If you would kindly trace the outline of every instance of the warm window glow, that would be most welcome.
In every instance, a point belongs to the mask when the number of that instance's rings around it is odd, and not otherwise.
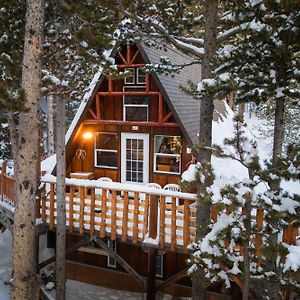
[[[86,139],[91,139],[93,136],[94,135],[90,132],[86,132],[83,134],[83,138]]]

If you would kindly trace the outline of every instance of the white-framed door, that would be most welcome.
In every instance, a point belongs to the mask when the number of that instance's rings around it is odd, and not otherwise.
[[[121,133],[121,183],[130,183],[145,184],[149,182],[149,134],[135,133]]]

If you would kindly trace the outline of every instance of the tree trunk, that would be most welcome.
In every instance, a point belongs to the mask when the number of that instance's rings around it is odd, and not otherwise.
[[[284,122],[285,102],[285,98],[280,98],[276,100],[275,114],[274,135],[273,145],[272,162],[272,166],[273,168],[277,168],[279,164],[281,156],[282,156],[282,148],[284,137]],[[280,183],[279,182],[275,182],[271,184],[271,189],[276,192],[279,188]]]
[[[65,194],[66,161],[65,150],[65,105],[63,99],[56,99],[57,115],[56,121],[57,123],[57,139],[56,143],[57,165],[57,184],[56,188],[57,200],[57,220],[56,243],[56,300],[65,300],[65,268],[66,246],[66,217]]]
[[[202,61],[201,70],[201,79],[209,78],[211,74],[211,70],[210,61],[215,52],[216,42],[217,16],[218,6],[218,0],[209,0],[205,1],[206,9],[205,36],[204,43],[204,47],[205,53]],[[200,127],[199,143],[200,147],[210,147],[212,140],[212,125],[214,105],[213,104],[213,99],[206,97],[201,100],[200,109],[200,118],[199,129]],[[210,221],[210,205],[208,199],[204,199],[200,195],[205,194],[206,188],[205,184],[199,182],[197,185],[197,189],[198,199],[197,203],[196,226],[197,226],[196,235],[197,240],[201,239],[206,235]],[[192,277],[193,284],[192,291],[193,300],[206,299],[205,278],[204,270],[203,269]],[[210,162],[211,158],[211,150],[200,149],[198,155],[198,161],[202,163]]]
[[[55,141],[54,132],[54,96],[51,94],[47,96],[47,105],[48,109],[47,122],[47,155],[48,157],[53,155],[54,153],[55,155],[55,144],[54,139]]]
[[[13,244],[13,275],[11,295],[11,299],[18,300],[22,299],[27,300],[36,298],[37,283],[35,253],[35,206],[37,187],[37,171],[38,129],[40,125],[38,119],[39,99],[41,76],[41,57],[43,25],[43,6],[41,0],[28,0],[27,5],[24,52],[22,66],[22,86],[25,96],[25,105],[26,111],[19,114],[18,147],[18,153],[15,163],[15,193],[17,201],[14,215]]]

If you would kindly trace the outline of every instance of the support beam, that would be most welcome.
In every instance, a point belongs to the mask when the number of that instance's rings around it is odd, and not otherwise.
[[[162,283],[156,287],[156,292],[161,291],[162,291],[169,286],[188,276],[187,272],[189,267],[186,267],[177,273],[166,280]]]
[[[157,249],[155,248],[149,248],[148,251],[148,263],[147,282],[147,300],[155,300],[156,289],[155,288],[155,279],[156,267],[156,263]]]
[[[134,68],[145,67],[145,64],[143,63],[139,63],[141,64],[129,64],[117,65],[118,68]]]
[[[144,91],[141,91],[137,92],[100,92],[96,95],[103,96],[136,96],[153,95],[160,95],[160,92],[158,91],[150,91],[148,92]]]
[[[87,119],[83,121],[83,124],[90,125],[113,125],[130,126],[153,127],[175,127],[175,128],[179,127],[177,123],[168,123],[148,122],[132,122],[128,121],[108,120],[101,120]]]
[[[173,114],[174,113],[170,112],[163,118],[162,123],[163,123],[167,122],[173,115]]]
[[[131,46],[128,42],[127,47],[127,53],[125,54],[127,54],[126,58],[128,59],[126,59],[128,66],[130,64],[131,58]]]
[[[159,94],[159,98],[158,111],[158,121],[159,123],[163,122],[163,99],[161,94]]]
[[[110,94],[113,90],[113,83],[111,77],[112,76],[109,76],[108,83],[108,90]]]
[[[96,112],[97,120],[100,120],[101,119],[101,115],[100,102],[100,97],[99,92],[96,96]]]
[[[127,63],[123,55],[119,52],[118,51],[118,55],[124,64],[126,65]]]
[[[110,248],[108,246],[102,239],[94,237],[94,240],[98,246],[99,246],[109,254],[109,256],[114,258],[123,268],[139,282],[144,289],[146,289],[146,283],[143,277],[139,274],[122,258]]]
[[[97,120],[97,116],[96,115],[91,108],[90,110],[89,108],[89,113],[92,115],[93,119]]]
[[[130,61],[129,64],[133,64],[139,53],[139,50],[137,50],[133,57]]]
[[[72,246],[68,249],[67,248],[66,255],[67,255],[77,250],[83,246],[87,245],[89,243],[94,239],[92,238],[87,238],[85,239],[80,241]],[[39,264],[39,269],[41,269],[55,261],[56,257],[55,255],[51,257],[44,261]]]

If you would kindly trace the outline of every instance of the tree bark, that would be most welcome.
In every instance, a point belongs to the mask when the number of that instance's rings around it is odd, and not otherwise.
[[[201,68],[201,79],[209,78],[211,74],[211,59],[215,53],[216,43],[217,16],[218,6],[218,0],[208,0],[205,2],[206,8],[205,37],[204,42],[204,48],[205,52],[203,58]],[[214,105],[213,101],[210,97],[206,97],[200,101],[200,121],[199,126],[200,130],[199,139],[199,143],[200,147],[211,147],[212,139],[212,125]],[[205,184],[198,182],[197,187],[198,200],[197,202],[196,225],[197,226],[196,233],[196,240],[202,239],[206,235],[210,221],[210,208],[211,206],[208,199],[204,199],[201,195],[205,194],[206,188]],[[205,284],[205,273],[203,269],[193,276],[192,280],[193,284],[192,289],[192,296],[194,300],[207,299]],[[202,163],[209,163],[211,160],[211,151],[206,149],[200,149],[198,153],[198,161]]]
[[[37,176],[38,136],[39,120],[38,116],[41,75],[41,60],[43,25],[43,4],[42,0],[27,0],[27,6],[25,32],[25,38],[22,68],[22,86],[25,96],[25,111],[19,113],[19,124],[17,145],[18,147],[18,154],[15,161],[15,193],[17,201],[14,215],[13,242],[13,275],[11,295],[11,299],[16,300],[25,299],[34,299],[37,294],[37,283],[35,253],[35,206],[37,187]]]
[[[65,150],[65,104],[63,99],[56,99],[57,115],[56,121],[57,135],[56,147],[57,161],[57,183],[56,187],[57,201],[57,220],[56,243],[56,300],[65,300],[65,268],[66,246],[66,217],[65,194],[66,161]]]
[[[272,162],[272,166],[273,168],[277,168],[279,164],[282,154],[282,148],[284,137],[284,121],[285,103],[285,99],[283,96],[282,98],[278,98],[276,101],[275,114],[274,135],[273,145]],[[276,192],[279,188],[280,183],[279,182],[275,182],[271,184],[271,189]]]
[[[55,155],[55,145],[54,126],[54,96],[51,94],[47,96],[47,104],[48,108],[47,123],[47,155],[48,157],[53,155],[54,153]]]

